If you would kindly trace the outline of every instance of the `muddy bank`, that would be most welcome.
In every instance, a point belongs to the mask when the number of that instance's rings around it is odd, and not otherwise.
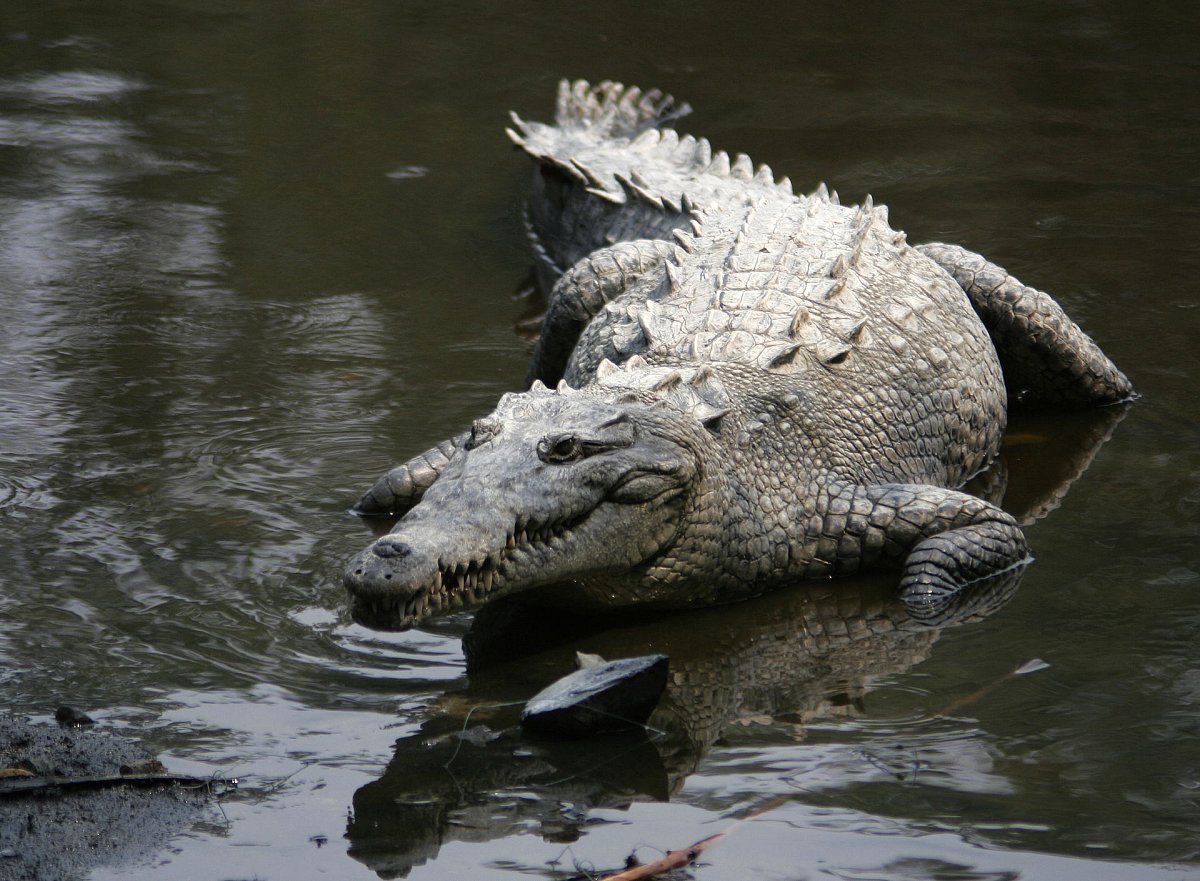
[[[84,878],[95,866],[128,864],[150,860],[172,837],[216,812],[209,787],[189,787],[156,778],[164,776],[156,757],[138,743],[96,726],[77,727],[35,723],[20,717],[4,715],[0,717],[0,847],[0,880],[11,881]]]

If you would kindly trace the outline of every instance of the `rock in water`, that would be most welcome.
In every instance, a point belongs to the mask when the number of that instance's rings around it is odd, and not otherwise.
[[[58,708],[55,713],[55,719],[62,727],[76,727],[96,724],[95,720],[83,712],[73,707],[67,705],[63,705]]]
[[[599,663],[588,666],[558,680],[534,696],[526,705],[521,717],[522,725],[529,730],[549,734],[572,736],[582,736],[643,726],[663,693],[667,682],[669,659],[664,655],[651,655]]]

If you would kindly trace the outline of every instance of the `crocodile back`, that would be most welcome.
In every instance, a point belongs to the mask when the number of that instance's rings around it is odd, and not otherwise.
[[[676,244],[661,266],[604,307],[585,328],[567,366],[566,379],[574,386],[598,385],[650,391],[691,413],[735,411],[729,442],[747,446],[756,432],[810,466],[856,481],[907,481],[956,486],[986,465],[998,448],[1006,414],[1004,381],[992,342],[961,287],[889,225],[887,210],[867,199],[860,206],[845,206],[822,185],[809,196],[793,194],[790,183],[741,155],[732,160],[705,142],[656,127],[661,102],[640,107],[614,84],[584,88],[576,84],[561,91],[557,126],[521,122],[512,137],[538,161],[538,188],[530,213],[539,248],[553,272],[613,242],[645,238],[669,239]]]

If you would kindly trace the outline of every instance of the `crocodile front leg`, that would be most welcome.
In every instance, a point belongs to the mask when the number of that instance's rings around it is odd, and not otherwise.
[[[470,432],[465,432],[431,448],[423,453],[392,469],[378,479],[372,487],[360,497],[351,510],[362,516],[399,516],[417,504],[426,490],[434,483],[456,453],[470,436]]]
[[[563,275],[555,285],[529,373],[528,381],[540,380],[550,386],[561,379],[582,331],[604,305],[628,290],[650,272],[658,268],[671,251],[671,246],[662,240],[643,239],[619,243],[611,247],[598,250],[581,260]]]
[[[900,582],[900,595],[918,617],[930,617],[930,611],[943,608],[965,590],[994,581],[1000,574],[1022,568],[1032,560],[1026,541],[1015,519],[998,507],[966,493],[930,485],[912,484],[884,484],[873,486],[847,486],[832,495],[820,524],[821,532],[815,564],[830,563],[836,572],[850,572],[882,560],[903,560],[903,572]]]
[[[1134,395],[1130,381],[1049,295],[1019,282],[1002,268],[979,255],[958,246],[934,243],[918,246],[918,250],[939,265],[963,288],[992,338],[1000,358],[1010,396],[1036,402],[1076,405],[1107,404],[1127,400]]]

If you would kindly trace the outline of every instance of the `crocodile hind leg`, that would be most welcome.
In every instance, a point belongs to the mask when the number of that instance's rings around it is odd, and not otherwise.
[[[426,490],[434,483],[456,453],[471,435],[469,431],[441,443],[389,471],[377,480],[370,489],[361,496],[351,510],[362,516],[398,516],[417,504]]]
[[[609,302],[629,289],[650,272],[660,267],[672,249],[666,241],[641,239],[620,243],[594,252],[581,260],[563,275],[555,285],[529,373],[528,381],[540,380],[552,386],[561,379],[569,359],[583,330],[595,315]]]
[[[1037,403],[1080,405],[1113,403],[1129,399],[1133,394],[1132,384],[1050,296],[1020,282],[1000,267],[977,254],[957,246],[935,243],[921,246],[917,249],[942,267],[963,288],[991,336],[1000,359],[1010,397]]]
[[[1013,517],[995,505],[959,491],[929,485],[896,483],[870,486],[847,486],[831,495],[821,522],[815,557],[809,568],[824,566],[839,573],[853,571],[880,561],[904,561],[899,594],[917,617],[929,618],[950,604],[962,605],[964,592],[996,584],[1004,574],[1023,568],[1032,559],[1025,538]]]

